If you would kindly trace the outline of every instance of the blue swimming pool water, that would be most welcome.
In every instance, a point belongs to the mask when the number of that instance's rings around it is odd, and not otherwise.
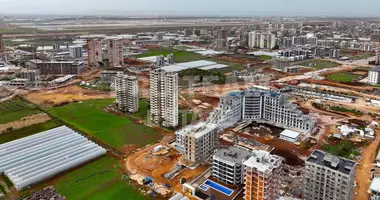
[[[209,190],[208,189],[208,186],[207,186],[203,184],[198,187],[205,191]]]
[[[212,181],[208,179],[202,184],[204,184],[212,188],[229,196],[233,193],[233,190],[219,184]]]

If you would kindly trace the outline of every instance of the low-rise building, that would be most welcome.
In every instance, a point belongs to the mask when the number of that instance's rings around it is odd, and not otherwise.
[[[299,141],[301,134],[298,132],[290,130],[287,129],[280,133],[280,139],[288,141],[294,143],[298,141]]]
[[[66,75],[70,74],[77,75],[85,71],[84,62],[82,61],[52,61],[34,60],[30,60],[27,65],[29,69],[38,70],[39,70],[41,75]]]
[[[244,179],[244,171],[243,162],[247,160],[252,156],[252,152],[242,147],[235,146],[231,146],[227,148],[218,149],[213,156],[212,176],[219,181],[226,184],[235,185],[239,185],[243,183]]]

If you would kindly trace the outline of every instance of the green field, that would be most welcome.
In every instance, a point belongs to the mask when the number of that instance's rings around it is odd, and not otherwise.
[[[0,124],[3,124],[18,120],[24,117],[32,115],[39,113],[39,111],[32,104],[28,104],[24,102],[18,98],[14,98],[14,99],[6,101],[0,103]]]
[[[169,54],[173,53],[175,62],[180,63],[184,62],[188,62],[198,60],[205,59],[205,57],[199,54],[194,53],[192,52],[182,51],[176,50],[172,48],[160,48],[156,49],[150,49],[145,52],[142,54],[135,56],[138,58],[145,57],[162,55],[166,57]]]
[[[23,197],[29,196],[33,191],[37,191],[51,185],[56,189],[58,193],[64,196],[69,200],[101,200],[105,199],[120,200],[144,200],[149,198],[144,196],[132,186],[128,177],[123,175],[120,170],[120,161],[110,155],[106,155],[74,170],[71,170],[34,186],[30,189],[23,190],[19,195]]]
[[[326,77],[327,79],[327,80],[340,82],[344,82],[349,83],[347,82],[352,82],[360,78],[360,76],[359,75],[342,72],[337,73],[331,74]]]
[[[159,132],[150,127],[141,124],[137,124],[126,118],[105,112],[103,108],[114,102],[116,99],[103,99],[101,100],[90,100],[74,103],[59,107],[49,108],[46,110],[54,116],[59,118],[66,123],[77,128],[78,130],[95,137],[99,139],[107,144],[116,148],[119,148],[127,144],[134,144],[138,146],[144,146],[155,142],[163,137]]]
[[[140,192],[134,189],[129,183],[128,178],[125,180],[122,179],[122,175],[120,172],[120,164],[118,160],[110,156],[106,156],[74,171],[68,173],[54,181],[54,187],[60,194],[64,195],[67,199],[72,200],[93,199],[91,200],[114,199],[116,200],[123,199],[129,200],[134,199],[138,200],[147,199]]]
[[[318,70],[326,68],[331,68],[339,66],[340,64],[333,62],[324,60],[320,60],[316,59],[318,60],[310,60],[298,62],[297,62],[293,65],[299,65],[308,67],[312,67]]]
[[[54,120],[51,120],[44,123],[38,124],[37,124],[20,129],[12,131],[8,133],[0,135],[0,144],[6,143],[11,141],[19,139],[41,132],[46,131],[53,128],[57,127],[61,125],[60,123]]]
[[[344,157],[346,158],[350,158],[351,153],[352,154],[357,156],[358,155],[361,153],[356,150],[355,149],[354,143],[349,141],[341,141],[336,144],[324,144],[322,147],[323,150],[328,152],[336,156]]]

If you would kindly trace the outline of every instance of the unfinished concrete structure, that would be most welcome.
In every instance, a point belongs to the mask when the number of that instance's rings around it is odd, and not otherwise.
[[[239,92],[232,92],[220,98],[220,105],[211,115],[210,120],[215,123],[219,124],[223,128],[229,127],[241,120],[261,121],[286,128],[291,128],[303,131],[309,131],[314,127],[315,121],[311,116],[302,114],[302,111],[298,110],[296,105],[288,102],[288,98],[287,94],[281,94],[283,93],[265,91],[255,90],[247,90]]]
[[[108,63],[110,67],[121,67],[124,63],[123,41],[122,39],[109,39],[108,38],[107,43],[108,62]]]
[[[179,147],[184,150],[184,159],[193,162],[200,162],[212,155],[214,149],[216,145],[217,137],[216,139],[218,128],[217,124],[205,122],[201,122],[194,125],[189,125],[182,129],[176,132],[176,142]]]
[[[150,113],[151,118],[154,122],[162,125],[166,127],[174,127],[178,126],[178,74],[173,72],[168,72],[162,69],[155,69],[150,72],[150,91],[149,89],[150,97],[150,104],[151,108]]]
[[[31,82],[37,82],[41,80],[40,77],[40,72],[37,70],[24,70],[22,71],[18,74],[18,76],[19,78],[26,79]]]
[[[101,82],[105,83],[114,84],[115,82],[115,77],[118,75],[122,75],[123,73],[123,71],[102,71],[100,77]]]
[[[245,168],[245,175],[244,198],[246,200],[277,200],[280,196],[280,188],[282,173],[282,169],[284,158],[276,155],[271,155],[269,152],[261,150],[256,150],[252,152],[252,156],[247,160],[243,164]]]
[[[353,195],[355,176],[355,172],[356,162],[343,158],[334,156],[325,152],[318,150],[314,150],[312,154],[307,158],[306,163],[306,174],[305,172],[306,179],[304,191],[304,200],[325,199],[329,199],[338,200],[340,199],[349,200],[353,199]]]
[[[115,82],[116,100],[118,108],[122,111],[131,113],[139,111],[138,110],[139,103],[138,88],[138,79],[136,76],[124,75],[117,75],[115,78]]]
[[[85,71],[84,65],[84,61],[52,61],[34,60],[30,60],[27,64],[29,69],[39,70],[41,75],[68,75],[70,74],[77,75]]]
[[[87,44],[88,48],[88,65],[92,67],[99,67],[99,62],[100,64],[103,60],[102,53],[102,40],[100,39],[90,39],[92,40],[88,40]]]
[[[251,151],[245,148],[237,146],[231,146],[227,148],[218,149],[214,155],[213,154],[212,176],[217,179],[217,180],[226,184],[235,185],[241,185],[244,180],[244,171],[243,162],[251,157],[252,153]]]

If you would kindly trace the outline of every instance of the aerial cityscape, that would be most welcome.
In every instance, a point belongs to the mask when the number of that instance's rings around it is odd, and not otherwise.
[[[29,200],[122,200],[380,200],[380,18],[375,14],[380,2],[364,1],[365,6],[356,7],[348,3],[335,13],[330,7],[323,10],[309,8],[285,8],[276,14],[278,5],[268,8],[261,3],[251,10],[243,6],[220,6],[213,0],[197,11],[198,0],[188,4],[166,0],[167,9],[155,2],[150,5],[144,0],[133,4],[127,14],[122,11],[125,4],[97,6],[88,1],[73,3],[73,9],[66,12],[62,2],[36,0],[36,4],[41,6],[41,12],[29,3],[0,1],[0,50],[0,199]]]

